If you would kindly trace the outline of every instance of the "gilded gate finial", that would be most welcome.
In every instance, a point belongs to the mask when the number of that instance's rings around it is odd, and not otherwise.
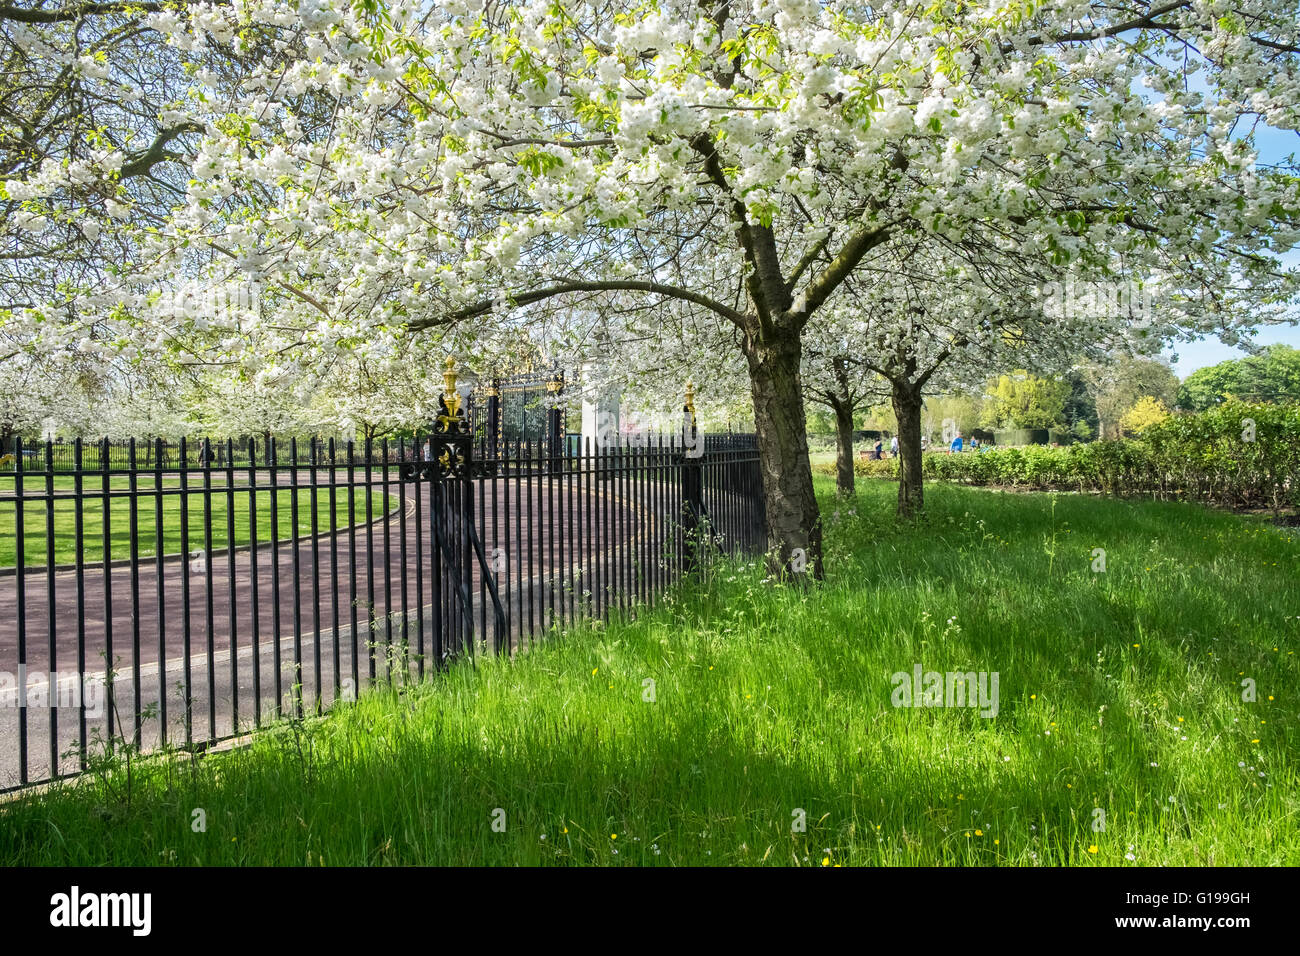
[[[692,427],[696,425],[696,412],[694,398],[694,384],[692,380],[688,379],[686,386],[685,401],[684,408],[689,414]]]
[[[443,374],[444,382],[444,391],[443,396],[449,416],[453,418],[459,413],[460,396],[456,389],[458,374],[456,370],[456,361],[454,357],[449,356],[446,361]]]

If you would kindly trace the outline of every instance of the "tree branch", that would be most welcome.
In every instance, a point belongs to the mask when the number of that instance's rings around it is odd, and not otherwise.
[[[147,174],[154,166],[161,162],[180,159],[179,155],[166,150],[167,145],[178,137],[188,132],[203,132],[203,127],[196,123],[186,122],[160,131],[149,147],[134,158],[123,164],[119,173],[119,180]]]
[[[504,297],[514,306],[524,306],[569,293],[579,292],[634,291],[667,296],[707,308],[744,329],[746,315],[701,294],[653,281],[633,280],[578,280],[556,279],[554,285]],[[482,315],[492,310],[498,299],[487,299],[451,312],[439,318],[422,319],[407,323],[411,330],[420,330]]]
[[[721,190],[728,201],[737,238],[753,271],[745,281],[756,309],[760,330],[765,333],[771,330],[774,316],[786,313],[791,305],[790,291],[782,275],[774,234],[770,226],[763,226],[749,222],[744,202],[733,194],[722,167],[720,155],[712,138],[706,133],[699,133],[690,140],[691,147],[704,159],[706,172],[710,180]]]
[[[869,251],[884,242],[891,234],[891,223],[873,229],[861,228],[850,237],[832,261],[809,286],[799,303],[797,324],[802,328],[812,313],[826,301]]]
[[[806,269],[812,264],[828,243],[832,234],[829,230],[813,247],[806,252],[796,265],[787,283],[789,289],[792,295],[799,280]]]
[[[1033,46],[1054,43],[1086,42],[1104,38],[1110,38],[1131,30],[1147,28],[1170,29],[1167,25],[1155,22],[1155,18],[1176,10],[1191,6],[1191,0],[1174,0],[1131,20],[1108,27],[1094,30],[1043,36],[1029,37],[1026,42]],[[1012,44],[1002,44],[1003,54],[1013,52],[1015,48]]]
[[[156,13],[165,9],[166,4],[152,0],[103,0],[103,2],[73,3],[53,9],[21,7],[6,3],[0,4],[0,19],[31,24],[44,24],[74,21],[86,16],[102,15],[120,13]],[[172,3],[192,3],[198,0],[172,0]]]
[[[275,283],[290,294],[313,307],[327,318],[332,318],[331,314],[327,307],[314,297],[302,290],[282,280],[276,279]],[[211,247],[218,252],[237,261],[239,256],[216,242],[210,242]]]

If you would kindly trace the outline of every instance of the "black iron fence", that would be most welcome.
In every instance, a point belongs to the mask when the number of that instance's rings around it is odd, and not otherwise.
[[[650,604],[691,568],[705,568],[716,554],[760,554],[766,545],[760,475],[753,436],[623,438],[622,444],[474,441],[471,431],[457,445],[438,435],[360,445],[330,441],[163,442],[67,444],[68,462],[59,464],[55,445],[14,443],[0,462],[0,791],[79,772],[105,748],[203,747],[280,718],[318,712],[376,680],[416,680],[461,654],[515,653],[552,627]]]

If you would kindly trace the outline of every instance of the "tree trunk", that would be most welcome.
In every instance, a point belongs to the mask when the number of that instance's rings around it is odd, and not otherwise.
[[[835,401],[831,403],[835,414],[837,434],[837,461],[836,466],[837,494],[851,496],[855,493],[855,482],[853,444],[853,408],[842,401]]]
[[[768,563],[769,573],[799,582],[823,578],[822,551],[822,532],[811,472],[800,371],[801,343],[796,332],[776,341],[748,341],[745,348],[750,374],[760,465],[762,475],[769,546]]]
[[[923,492],[921,430],[922,399],[919,388],[911,383],[896,381],[892,383],[891,399],[898,426],[900,475],[897,512],[900,517],[911,517],[923,511]]]

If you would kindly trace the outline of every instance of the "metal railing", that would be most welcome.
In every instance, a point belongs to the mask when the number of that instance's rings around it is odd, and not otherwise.
[[[483,651],[514,653],[553,627],[650,604],[691,568],[706,568],[715,554],[759,554],[767,547],[758,457],[752,436],[707,436],[689,448],[665,436],[607,447],[525,442],[470,445],[471,469],[452,475],[435,467],[426,436],[358,445],[330,440],[148,443],[69,443],[67,467],[59,465],[54,443],[14,443],[0,472],[0,791],[80,772],[105,748],[200,748],[283,717],[317,713],[376,681],[418,680],[458,656]]]

